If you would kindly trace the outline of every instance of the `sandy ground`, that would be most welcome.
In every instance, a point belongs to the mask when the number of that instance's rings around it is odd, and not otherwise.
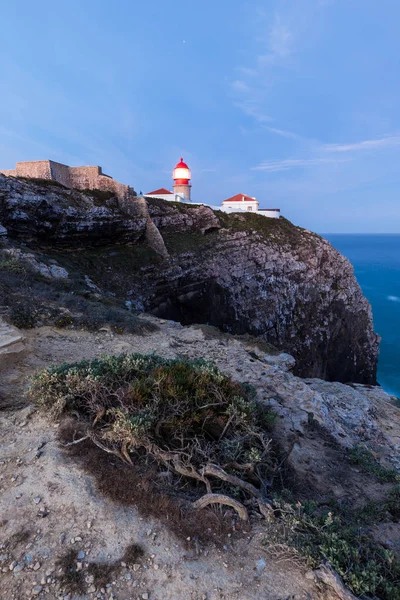
[[[313,600],[325,598],[304,566],[283,554],[270,559],[262,544],[262,523],[254,527],[252,534],[237,539],[227,537],[224,547],[203,549],[198,555],[189,552],[187,547],[156,520],[141,519],[134,507],[120,506],[97,494],[95,482],[83,472],[56,442],[57,428],[30,407],[15,409],[23,403],[23,391],[30,376],[41,367],[93,357],[106,353],[135,352],[155,352],[166,357],[181,355],[202,356],[207,350],[207,357],[222,365],[233,364],[249,381],[259,378],[259,364],[253,366],[250,355],[244,356],[242,345],[235,341],[205,340],[200,331],[164,321],[157,321],[161,331],[142,337],[131,335],[115,336],[109,332],[61,331],[48,327],[26,332],[26,351],[6,363],[0,373],[0,395],[7,409],[0,413],[0,600],[33,598],[75,600],[81,598],[163,600],[215,600],[219,599],[264,600]],[[134,542],[144,549],[144,556],[131,566],[120,564],[105,584],[99,587],[86,575],[87,593],[81,596],[70,594],[61,584],[57,559],[70,549],[76,551],[77,566],[85,572],[89,562],[98,561],[105,564],[120,560],[126,547]]]

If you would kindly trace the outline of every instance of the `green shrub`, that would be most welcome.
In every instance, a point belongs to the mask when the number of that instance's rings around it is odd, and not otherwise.
[[[24,275],[28,270],[28,265],[18,258],[18,257],[7,254],[3,254],[0,261],[0,271],[5,271],[9,273],[20,275]]]
[[[348,450],[349,458],[351,464],[359,466],[363,471],[372,475],[381,483],[400,482],[400,477],[398,473],[395,469],[389,469],[379,464],[372,453],[372,452],[365,448],[360,446],[356,446]]]
[[[74,322],[72,316],[67,314],[64,314],[57,317],[54,322],[55,327],[62,329],[71,326]]]
[[[130,355],[110,356],[46,369],[35,377],[30,390],[30,397],[41,407],[57,416],[70,414],[80,415],[82,424],[95,423],[96,427],[90,432],[91,439],[129,461],[131,455],[138,461],[143,453],[162,467],[179,474],[178,488],[187,486],[187,480],[194,480],[211,489],[211,482],[206,479],[205,474],[213,478],[213,488],[220,492],[224,490],[233,497],[241,497],[250,490],[251,494],[269,479],[274,468],[269,437],[264,427],[261,412],[254,400],[254,390],[231,380],[212,365],[204,361],[167,360],[154,355],[146,356],[134,354]],[[209,465],[224,470],[225,475],[207,473]],[[255,492],[256,497],[262,496],[260,490]]]
[[[274,542],[283,542],[294,548],[310,562],[311,566],[316,567],[322,561],[327,561],[341,577],[350,590],[357,596],[378,597],[382,600],[400,600],[400,589],[398,585],[400,578],[400,563],[395,554],[376,543],[369,534],[366,528],[362,528],[357,521],[357,513],[352,514],[347,512],[345,516],[340,513],[340,508],[336,512],[328,507],[319,507],[316,502],[290,503],[276,498],[276,507],[281,512],[280,529],[276,532]],[[264,540],[265,545],[271,544],[271,533],[267,534]]]
[[[400,485],[396,485],[389,493],[388,498],[386,502],[386,508],[398,522],[400,519]]]
[[[23,329],[30,329],[34,327],[37,323],[38,318],[38,314],[37,309],[33,305],[26,303],[17,303],[12,306],[9,313],[8,318],[12,325],[18,328]]]

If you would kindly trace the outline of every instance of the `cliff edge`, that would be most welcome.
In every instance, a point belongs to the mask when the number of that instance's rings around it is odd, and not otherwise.
[[[80,192],[49,183],[26,181],[0,175],[0,224],[7,229],[9,244],[22,258],[27,248],[44,264],[51,260],[76,278],[89,278],[98,295],[111,296],[139,312],[147,312],[185,324],[200,323],[213,325],[229,333],[255,335],[296,357],[296,375],[346,382],[376,383],[378,338],[374,332],[370,305],[363,296],[350,263],[324,239],[313,233],[295,226],[283,218],[277,220],[255,215],[226,214],[202,205],[192,205],[132,197],[123,203],[108,193]]]

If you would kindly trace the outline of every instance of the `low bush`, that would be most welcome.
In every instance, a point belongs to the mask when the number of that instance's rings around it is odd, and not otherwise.
[[[400,477],[398,473],[395,469],[389,469],[379,464],[370,450],[361,446],[356,446],[349,449],[349,459],[351,464],[359,466],[363,471],[372,475],[381,483],[400,482]]]
[[[4,271],[10,273],[18,275],[23,275],[27,273],[28,268],[27,264],[20,260],[18,257],[7,254],[2,254],[0,261],[0,271]]]
[[[113,453],[129,464],[144,456],[153,460],[160,469],[166,469],[177,476],[174,486],[191,494],[194,502],[205,490],[208,495],[201,506],[216,502],[232,506],[245,521],[249,517],[241,501],[249,497],[255,499],[261,512],[267,510],[262,496],[274,471],[274,464],[270,441],[265,424],[265,414],[255,402],[252,389],[232,381],[212,365],[204,361],[167,360],[154,355],[147,356],[135,355],[108,356],[74,364],[67,364],[44,370],[35,377],[30,390],[30,396],[38,405],[58,416],[71,413],[79,415],[84,431],[83,440],[89,439],[99,447]],[[189,480],[194,486],[187,488]]]
[[[275,499],[275,507],[280,516],[274,531],[268,531],[263,543],[272,550],[275,544],[283,542],[295,550],[309,562],[310,566],[315,567],[323,561],[327,561],[342,578],[347,587],[357,596],[379,598],[383,600],[400,600],[400,561],[393,552],[384,548],[373,540],[366,527],[360,526],[357,512],[343,511],[338,507],[320,506],[316,502],[290,503],[281,499]]]
[[[31,303],[25,302],[21,302],[13,305],[10,310],[8,315],[8,319],[12,325],[20,329],[31,329],[36,326],[38,319],[38,311],[35,305]]]

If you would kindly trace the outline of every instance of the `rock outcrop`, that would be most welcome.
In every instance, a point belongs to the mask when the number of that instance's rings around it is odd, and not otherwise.
[[[10,239],[25,241],[32,248],[39,246],[58,250],[57,261],[70,272],[71,266],[83,276],[87,275],[103,291],[111,291],[138,309],[187,324],[207,323],[233,333],[249,333],[262,338],[294,356],[298,375],[345,382],[375,383],[378,339],[374,333],[370,306],[362,294],[349,261],[338,253],[326,240],[283,219],[275,220],[256,215],[228,215],[203,205],[179,204],[147,199],[147,215],[143,210],[143,200],[132,199],[121,206],[116,198],[102,199],[102,207],[97,197],[55,186],[41,187],[25,181],[0,176],[0,223],[7,228]],[[97,245],[97,260],[87,260],[87,249]],[[76,249],[63,266],[63,249]]]

